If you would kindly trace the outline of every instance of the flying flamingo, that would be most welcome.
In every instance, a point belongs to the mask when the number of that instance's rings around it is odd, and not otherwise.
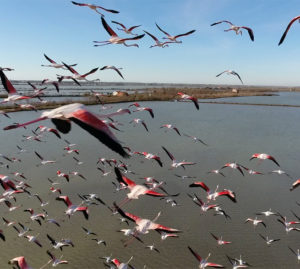
[[[31,96],[27,96],[19,95],[16,90],[14,86],[12,84],[8,79],[2,70],[0,68],[0,77],[4,88],[8,93],[8,97],[4,99],[1,103],[13,102],[21,100],[28,99],[35,97],[37,96],[35,95]]]
[[[77,84],[80,86],[82,85],[78,82],[78,80],[82,80],[89,81],[85,78],[89,75],[94,73],[99,69],[98,67],[93,69],[90,71],[82,75],[79,74],[75,69],[68,65],[64,63],[63,63],[66,68],[74,75],[70,76],[67,76],[57,75],[58,79],[58,82],[60,82],[64,79],[71,79]],[[98,79],[94,80],[92,81],[98,81]]]
[[[167,36],[168,37],[163,37],[163,39],[167,39],[173,42],[178,43],[182,43],[182,41],[178,41],[177,38],[184,36],[190,35],[191,34],[195,32],[197,30],[192,30],[186,33],[177,35],[176,36],[172,36],[165,31],[160,28],[156,22],[156,24],[157,28]]]
[[[168,47],[168,44],[171,43],[177,43],[173,41],[170,41],[160,42],[155,36],[148,32],[144,30],[144,32],[150,36],[156,43],[155,45],[151,45],[150,48],[156,47],[160,47],[163,48]]]
[[[217,22],[216,22],[210,25],[212,26],[223,23],[226,23],[230,25],[230,28],[223,31],[227,32],[230,31],[235,31],[237,35],[240,34],[242,35],[242,30],[240,29],[244,29],[248,31],[249,36],[252,41],[254,41],[254,34],[252,29],[248,27],[244,26],[239,26],[233,25],[230,21],[225,20]]]
[[[111,258],[111,262],[115,265],[117,269],[123,269],[134,268],[129,264],[130,262],[133,258],[132,256],[126,263],[122,263],[117,259],[116,258],[112,259]]]
[[[199,110],[199,108],[198,99],[192,96],[185,94],[182,92],[178,92],[177,95],[180,95],[181,99],[186,100],[191,100],[194,104],[197,110]]]
[[[40,247],[42,247],[42,244],[38,241],[36,237],[38,236],[25,235],[24,238],[27,238],[29,242],[33,242],[39,246]]]
[[[274,170],[268,173],[271,174],[285,175],[291,179],[293,178],[288,174],[288,173],[284,171],[279,169],[280,170]]]
[[[216,75],[216,77],[218,77],[224,73],[227,73],[229,75],[234,75],[238,77],[242,84],[243,84],[243,82],[239,74],[236,72],[232,70],[226,70]]]
[[[300,23],[300,16],[296,16],[298,17],[294,17],[289,23],[279,42],[278,45],[278,46],[282,44],[285,39],[286,36],[290,28],[294,22],[298,20]]]
[[[6,240],[4,235],[3,230],[0,230],[0,237],[4,242]]]
[[[199,266],[200,269],[203,269],[207,267],[222,268],[223,268],[225,267],[219,264],[213,263],[207,261],[211,254],[209,253],[208,257],[206,259],[202,259],[200,255],[195,252],[192,248],[188,246],[188,248],[190,251],[199,262],[200,263]]]
[[[206,191],[207,195],[207,199],[210,200],[214,200],[218,197],[223,195],[227,196],[230,200],[236,203],[236,196],[234,192],[230,190],[224,189],[224,190],[219,192],[217,191],[218,187],[217,185],[215,192],[214,190],[214,192],[209,189],[207,185],[203,182],[195,182],[191,184],[190,183],[189,187],[200,187],[204,190]]]
[[[172,154],[164,147],[162,146],[163,149],[172,161],[171,167],[173,168],[182,167],[184,170],[186,165],[194,165],[197,163],[192,162],[188,162],[184,161],[184,160],[180,162],[176,161],[176,160]]]
[[[246,219],[245,223],[250,222],[252,222],[253,223],[254,227],[258,225],[258,224],[262,224],[266,229],[266,225],[262,220],[258,220],[257,217],[255,219],[249,218]]]
[[[47,238],[51,241],[50,242],[54,249],[58,249],[59,248],[62,252],[62,248],[65,246],[70,246],[74,247],[74,245],[71,240],[63,239],[61,241],[57,241],[52,238],[49,234],[47,234]]]
[[[109,40],[105,41],[94,41],[94,43],[101,43],[93,46],[102,46],[112,44],[122,44],[126,46],[127,47],[134,46],[139,47],[138,44],[126,44],[126,41],[133,40],[138,40],[144,37],[145,34],[136,36],[131,38],[122,38],[117,35],[107,23],[103,17],[101,17],[102,24],[104,28],[111,37]]]
[[[241,165],[240,165],[236,163],[227,163],[222,167],[219,169],[223,169],[227,167],[234,169],[237,169],[244,177],[244,173],[241,168]]]
[[[195,193],[194,196],[194,197],[189,194],[187,195],[192,198],[194,203],[199,206],[200,206],[202,211],[204,212],[208,212],[207,211],[215,208],[219,205],[214,204],[210,205],[208,203],[204,203]]]
[[[300,260],[300,252],[298,248],[297,250],[297,254],[290,246],[289,248],[291,251],[297,258],[298,264]]]
[[[123,24],[116,21],[110,21],[113,23],[121,26],[123,28],[121,29],[122,28],[117,28],[118,30],[123,31],[127,34],[131,34],[132,35],[137,36],[137,34],[132,33],[133,30],[141,26],[142,25],[133,26],[129,28],[126,28]]]
[[[24,256],[19,256],[21,257],[16,257],[9,261],[8,263],[10,264],[17,265],[19,269],[31,269],[33,268],[29,266],[26,261]]]
[[[15,69],[8,67],[0,67],[0,70],[5,71],[14,71]]]
[[[68,133],[71,129],[71,125],[70,121],[73,121],[111,149],[119,154],[124,157],[128,157],[128,155],[114,135],[104,123],[95,115],[87,110],[84,105],[77,103],[72,103],[74,104],[65,105],[52,110],[43,112],[40,118],[21,124],[16,124],[5,127],[4,130],[8,130],[16,128],[23,127],[30,124],[50,118],[55,125],[58,130],[63,133]]]
[[[121,204],[121,206],[130,201],[133,199],[138,199],[140,195],[147,195],[159,197],[164,197],[167,195],[160,193],[156,192],[153,190],[149,189],[145,186],[136,184],[135,182],[123,175],[122,174],[119,169],[120,168],[115,167],[114,169],[118,182],[126,185],[130,191],[127,195],[128,199],[127,197]]]
[[[44,213],[39,213],[35,214],[33,209],[31,208],[27,208],[29,209],[25,209],[24,212],[29,212],[31,216],[30,217],[31,220],[34,220],[38,222],[40,226],[41,224],[42,226],[41,221],[40,219],[43,219],[44,220],[46,216]]]
[[[218,245],[224,245],[229,244],[232,242],[222,240],[222,237],[218,237],[216,236],[212,233],[209,234],[211,234],[213,238],[217,240]]]
[[[52,262],[52,266],[55,267],[60,264],[68,264],[68,261],[64,260],[61,260],[63,256],[62,254],[61,256],[58,260],[49,250],[47,250],[47,254],[49,255],[51,259],[47,262],[45,266]],[[44,268],[44,266],[40,268],[40,269]]]
[[[298,187],[300,183],[300,179],[298,179],[292,184],[292,188],[291,186],[290,190],[291,191]]]
[[[45,160],[39,153],[35,151],[36,156],[41,160],[41,163],[37,166],[41,165],[52,164],[57,162],[53,160]]]
[[[42,85],[45,84],[51,84],[55,87],[57,92],[59,93],[59,83],[57,81],[53,81],[48,79],[44,79],[44,81],[43,79],[41,83]]]
[[[166,133],[167,129],[173,129],[175,132],[176,130],[176,132],[180,137],[181,135],[177,127],[176,127],[171,124],[165,124],[159,127],[162,128],[167,128],[166,131],[165,131]]]
[[[62,138],[61,137],[57,130],[53,128],[50,128],[46,126],[41,125],[37,127],[35,131],[39,130],[41,134],[42,133],[45,132],[49,132],[55,134],[58,138]]]
[[[280,167],[279,163],[276,161],[274,157],[265,153],[255,153],[255,155],[254,153],[250,159],[251,160],[255,158],[257,159],[264,160],[268,159],[272,161],[278,166]]]
[[[44,53],[44,57],[52,64],[48,65],[40,65],[44,67],[48,67],[59,68],[66,69],[64,65],[63,64],[59,64],[50,58],[45,54]],[[71,66],[75,66],[78,64],[71,64],[73,65],[68,65]]]
[[[74,213],[78,211],[78,212],[82,212],[86,220],[87,219],[89,218],[88,212],[88,208],[80,205],[79,206],[73,205],[68,196],[59,196],[55,199],[58,200],[60,200],[64,202],[66,204],[67,208],[67,210],[65,212],[69,217],[74,214]]]
[[[109,69],[115,70],[124,80],[124,78],[122,74],[119,70],[123,68],[118,68],[114,66],[110,66],[112,65],[108,66],[104,66],[101,68],[100,69],[101,71]]]
[[[94,10],[103,17],[104,17],[104,13],[103,15],[98,9],[101,9],[107,12],[114,13],[119,13],[119,11],[103,8],[103,7],[91,4],[81,3],[76,2],[72,1],[71,1],[74,5],[83,6],[89,7],[90,9]]]
[[[141,234],[145,234],[149,233],[149,230],[163,231],[165,232],[172,233],[176,233],[181,232],[181,231],[177,229],[164,226],[155,222],[158,218],[160,215],[160,211],[158,214],[153,220],[145,219],[139,217],[130,213],[124,212],[115,202],[114,205],[117,210],[121,216],[127,219],[136,223],[135,231]]]
[[[138,124],[142,124],[146,130],[148,132],[149,132],[148,128],[144,120],[137,118],[134,119],[128,123],[134,123],[132,122],[136,123],[133,125],[136,126]]]
[[[261,238],[265,241],[268,246],[272,245],[270,244],[277,241],[280,241],[280,239],[269,239],[269,238],[267,235],[266,237],[260,234],[259,234]]]

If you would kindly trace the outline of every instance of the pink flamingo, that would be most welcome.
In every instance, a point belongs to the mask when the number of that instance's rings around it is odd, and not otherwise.
[[[197,110],[199,110],[199,108],[198,99],[192,96],[185,94],[182,92],[178,92],[177,94],[181,96],[182,99],[187,100],[191,100],[194,104]]]
[[[63,133],[68,133],[71,129],[71,125],[70,121],[73,121],[111,149],[119,154],[124,157],[128,157],[128,155],[114,135],[109,129],[106,124],[102,121],[95,115],[87,110],[84,105],[77,103],[72,103],[74,104],[65,105],[55,109],[48,111],[43,112],[40,117],[34,120],[21,124],[16,124],[5,127],[4,130],[8,130],[21,127],[37,122],[48,119],[52,120],[58,130]]]
[[[26,261],[24,256],[19,256],[21,257],[16,257],[9,261],[8,263],[11,264],[16,265],[19,267],[17,268],[24,269],[31,269],[33,268],[29,266]]]
[[[133,30],[141,26],[142,25],[133,26],[129,28],[126,28],[123,24],[116,21],[111,21],[111,22],[121,26],[122,28],[123,29],[117,28],[117,29],[121,31],[123,31],[127,34],[129,34],[137,36],[137,34],[132,33]]]
[[[107,23],[103,17],[101,17],[102,24],[104,28],[111,37],[109,40],[105,41],[94,41],[94,43],[101,43],[93,46],[102,46],[112,44],[122,44],[126,46],[127,47],[134,46],[139,47],[138,44],[129,44],[131,45],[126,44],[126,41],[133,40],[138,40],[144,37],[145,34],[129,38],[122,38],[117,35]]]
[[[201,256],[195,252],[192,248],[188,246],[188,248],[190,251],[199,262],[200,262],[199,267],[201,269],[203,269],[207,267],[222,268],[223,268],[225,267],[219,264],[208,262],[207,261],[211,254],[209,253],[207,258],[205,259],[201,258]]]
[[[286,36],[290,28],[294,22],[298,20],[300,23],[300,16],[296,16],[298,17],[294,17],[289,23],[279,42],[278,45],[278,46],[282,44],[285,39]]]
[[[52,64],[50,65],[40,65],[44,67],[48,67],[59,68],[66,69],[64,65],[63,64],[59,64],[50,58],[45,54],[44,53],[44,57]],[[73,65],[68,65],[71,66],[75,66],[78,64],[71,64]]]
[[[69,217],[74,214],[74,213],[78,211],[78,212],[82,212],[84,215],[85,219],[88,219],[89,217],[88,212],[88,208],[86,207],[73,205],[68,196],[60,196],[55,199],[58,200],[64,201],[67,207],[67,210],[65,212]]]
[[[272,161],[278,166],[280,167],[279,163],[276,161],[274,157],[265,153],[255,153],[255,155],[254,153],[250,159],[251,160],[255,158],[257,159],[264,160],[268,159]]]
[[[103,17],[104,17],[104,13],[103,15],[100,11],[97,10],[100,9],[101,9],[108,12],[113,13],[119,13],[119,11],[103,8],[103,7],[91,4],[83,3],[79,3],[74,1],[70,1],[75,5],[80,6],[84,6],[88,7],[93,10],[94,10]]]
[[[151,45],[150,48],[156,47],[160,47],[163,48],[168,47],[168,44],[171,43],[175,43],[177,42],[170,41],[160,42],[155,36],[148,32],[144,30],[144,32],[152,38],[156,43],[155,45]]]
[[[172,36],[165,31],[160,28],[156,22],[156,24],[157,28],[167,36],[162,38],[164,39],[168,39],[173,42],[178,43],[182,43],[182,41],[178,41],[177,38],[184,36],[190,35],[191,34],[195,32],[197,30],[192,30],[186,33],[177,35],[176,36]]]

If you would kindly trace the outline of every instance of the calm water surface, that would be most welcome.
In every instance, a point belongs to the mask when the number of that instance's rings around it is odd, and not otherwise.
[[[241,254],[243,259],[257,268],[298,268],[297,257],[287,248],[300,249],[299,239],[300,235],[294,231],[287,234],[282,224],[277,221],[277,217],[261,217],[268,227],[259,226],[254,228],[252,224],[243,222],[249,217],[255,218],[255,213],[270,209],[279,212],[290,220],[295,220],[290,209],[300,216],[300,208],[296,203],[299,199],[299,189],[289,192],[291,185],[299,176],[300,145],[299,132],[300,112],[298,108],[200,104],[200,111],[196,110],[192,103],[182,102],[144,102],[141,106],[149,106],[153,109],[155,116],[153,120],[147,112],[138,112],[114,118],[125,125],[119,126],[122,132],[113,131],[120,140],[134,151],[145,151],[157,154],[161,157],[164,167],[159,167],[157,163],[139,156],[134,156],[127,160],[122,159],[76,125],[72,123],[72,131],[62,137],[75,144],[80,153],[77,157],[85,163],[78,167],[70,155],[64,156],[66,143],[51,134],[44,134],[43,142],[29,141],[22,141],[22,135],[32,135],[31,129],[35,129],[37,125],[28,128],[0,132],[2,154],[19,158],[23,161],[11,164],[9,169],[1,167],[1,175],[17,171],[24,172],[28,183],[32,186],[31,193],[39,193],[42,199],[51,202],[45,209],[51,217],[55,218],[61,223],[61,229],[50,223],[33,223],[23,209],[31,207],[37,212],[42,211],[37,198],[21,194],[17,195],[17,205],[21,204],[22,208],[9,213],[4,203],[0,208],[1,215],[10,220],[17,220],[35,230],[29,234],[37,235],[44,248],[28,242],[26,238],[19,238],[13,228],[1,226],[6,237],[6,242],[1,242],[0,268],[12,268],[6,262],[16,256],[25,256],[30,266],[38,269],[49,260],[46,250],[51,248],[46,233],[56,239],[71,238],[76,247],[68,247],[63,250],[51,250],[58,258],[63,253],[63,258],[69,261],[69,265],[60,265],[65,268],[105,268],[100,257],[112,255],[125,263],[133,255],[132,265],[136,268],[184,268],[198,268],[198,263],[188,250],[189,245],[203,257],[211,253],[209,261],[231,267],[225,255],[238,258]],[[47,178],[57,180],[64,194],[69,196],[74,205],[81,202],[77,194],[97,193],[101,198],[110,205],[116,200],[119,204],[126,196],[127,191],[115,192],[111,181],[116,182],[114,172],[104,178],[98,170],[96,163],[99,157],[114,158],[125,161],[136,175],[128,174],[127,176],[139,183],[144,183],[143,177],[151,176],[166,182],[165,189],[171,193],[181,193],[175,199],[180,206],[172,207],[163,200],[153,197],[142,197],[124,206],[123,210],[145,218],[152,219],[161,211],[161,215],[157,223],[182,230],[178,238],[169,238],[162,242],[159,234],[153,231],[141,237],[145,244],[135,241],[125,248],[121,241],[129,238],[116,231],[122,228],[128,228],[127,224],[120,223],[118,215],[113,216],[109,210],[103,206],[89,205],[90,218],[87,222],[80,213],[76,214],[69,219],[64,215],[65,204],[55,200],[56,195],[49,193],[50,184]],[[218,184],[220,189],[226,188],[234,191],[237,196],[237,204],[224,197],[219,197],[216,202],[232,217],[227,220],[222,216],[214,216],[214,212],[207,212],[203,214],[187,195],[195,193],[205,201],[206,194],[201,188],[188,188],[193,181],[203,181],[213,190]],[[223,170],[226,177],[206,173],[213,169],[218,169],[226,163],[235,161],[247,167],[265,173],[265,175],[242,175],[228,168]],[[293,179],[280,175],[270,175],[268,172],[279,168],[269,160],[260,163],[255,160],[249,161],[252,153],[269,153],[280,163],[281,169],[289,173]],[[38,116],[40,112],[11,113],[11,120],[1,116],[1,127],[17,122],[28,121]],[[171,161],[160,146],[165,146],[177,159],[197,162],[195,166],[170,170]],[[201,138],[208,146],[196,143],[184,136],[179,136],[172,130],[165,132],[160,126],[167,123],[174,124],[181,132]],[[87,180],[72,176],[69,183],[55,175],[57,170],[68,173],[77,170],[86,176]],[[106,239],[107,247],[99,245],[83,232],[81,225],[99,234],[97,238]],[[56,160],[57,164],[36,167],[40,160],[35,156],[34,151],[38,151],[45,159]],[[218,247],[215,240],[211,237],[210,231],[233,244]],[[134,118],[144,119],[149,129],[148,134],[142,126],[134,126],[130,122]],[[258,235],[282,239],[269,247]],[[161,253],[148,250],[144,247],[154,243]],[[195,176],[195,179],[178,179],[174,174]],[[117,104],[105,114],[114,111],[129,104]],[[88,108],[98,114],[103,113],[97,105]],[[26,149],[26,153],[17,154],[17,144]],[[50,121],[44,121],[45,126],[53,126]],[[107,164],[104,170],[112,170]],[[135,227],[132,222],[129,227]]]

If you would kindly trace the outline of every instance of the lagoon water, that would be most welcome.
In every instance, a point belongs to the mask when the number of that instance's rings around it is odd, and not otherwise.
[[[300,215],[300,208],[296,203],[299,199],[300,188],[290,192],[291,185],[299,177],[300,143],[299,135],[300,109],[290,107],[244,106],[235,105],[201,104],[198,112],[191,102],[145,102],[140,105],[152,107],[155,115],[153,120],[147,112],[135,112],[114,118],[124,124],[117,127],[123,132],[113,131],[120,140],[134,151],[145,151],[158,154],[165,166],[161,167],[154,161],[147,160],[140,156],[133,156],[127,160],[122,159],[73,123],[71,133],[62,136],[72,143],[76,143],[80,153],[77,157],[85,163],[78,166],[72,158],[63,149],[66,143],[51,134],[45,134],[41,142],[33,141],[23,141],[22,135],[32,135],[31,130],[37,126],[0,132],[1,146],[1,153],[10,157],[19,157],[23,162],[9,163],[10,168],[1,167],[1,174],[9,174],[16,171],[24,172],[32,194],[39,193],[42,199],[51,203],[44,208],[50,216],[60,221],[61,229],[50,223],[43,222],[41,226],[31,221],[27,212],[22,211],[31,206],[37,213],[42,211],[37,198],[18,193],[16,205],[22,204],[22,208],[10,213],[3,203],[0,208],[1,215],[10,220],[19,221],[34,230],[29,234],[37,235],[44,248],[28,242],[26,238],[19,238],[13,228],[1,226],[6,237],[6,242],[1,242],[0,268],[11,268],[7,261],[18,256],[25,256],[28,263],[34,268],[39,268],[50,260],[45,251],[52,248],[46,234],[58,240],[65,238],[71,238],[76,247],[66,247],[63,251],[51,249],[58,259],[63,253],[63,258],[69,261],[69,265],[60,265],[65,268],[105,268],[100,257],[111,255],[123,262],[133,256],[132,265],[136,268],[186,268],[198,268],[198,262],[189,251],[187,246],[191,247],[203,257],[211,253],[209,261],[231,267],[225,255],[235,258],[240,256],[256,268],[298,268],[297,258],[287,247],[297,250],[300,246],[299,242],[300,234],[294,230],[287,234],[275,216],[266,217],[260,216],[266,223],[266,228],[259,225],[255,228],[249,223],[244,223],[247,218],[255,218],[255,213],[271,209],[282,214],[290,221],[295,219],[290,210]],[[120,223],[119,215],[112,215],[110,211],[103,206],[89,205],[90,217],[87,222],[80,213],[73,215],[69,220],[64,214],[65,206],[63,202],[54,200],[57,195],[49,192],[50,184],[47,178],[59,181],[64,195],[68,195],[74,204],[82,202],[77,194],[97,193],[107,204],[120,203],[126,196],[127,191],[114,192],[112,181],[117,182],[113,172],[104,178],[97,168],[97,159],[103,157],[125,161],[136,174],[126,174],[130,178],[139,183],[144,183],[143,177],[151,176],[166,182],[165,189],[170,193],[181,193],[175,199],[180,206],[173,207],[164,200],[154,197],[142,197],[123,206],[124,211],[152,220],[161,211],[158,223],[182,230],[178,238],[169,238],[162,242],[159,234],[154,231],[142,236],[143,244],[135,240],[125,248],[122,241],[129,239],[116,230],[129,228],[126,223]],[[213,191],[218,184],[220,189],[228,188],[237,194],[237,204],[224,197],[220,197],[216,201],[232,218],[227,220],[222,216],[214,216],[214,211],[203,213],[187,195],[195,193],[205,201],[206,194],[202,189],[188,187],[194,181],[204,181]],[[226,162],[237,162],[252,169],[264,173],[264,175],[250,175],[245,172],[245,176],[229,168],[222,170],[226,177],[207,173],[209,170],[221,168]],[[248,161],[253,153],[268,153],[275,157],[282,169],[291,175],[292,179],[284,175],[267,174],[278,167],[268,159],[260,163],[256,160]],[[1,116],[1,128],[15,122],[24,122],[39,116],[40,112],[19,112],[10,114],[11,120]],[[160,146],[166,147],[177,159],[197,162],[195,166],[170,170],[171,161]],[[174,124],[180,132],[201,138],[208,146],[194,142],[190,139],[171,130],[165,131],[159,127],[167,123]],[[81,172],[88,180],[72,176],[69,183],[55,175],[57,170],[67,173],[76,170]],[[37,167],[39,160],[33,152],[38,151],[45,159],[56,160],[56,164]],[[128,123],[134,118],[142,118],[148,126],[149,133],[140,125],[135,127]],[[216,240],[211,237],[210,232],[232,243],[224,246],[217,246]],[[269,246],[260,238],[259,234],[282,240]],[[278,97],[265,97],[269,100],[284,98],[278,103],[285,103],[287,97],[297,103],[295,95],[289,97],[285,94]],[[99,234],[96,237],[84,234],[81,225]],[[107,241],[107,246],[98,245],[90,238],[97,238]],[[160,254],[144,247],[153,243],[159,249]],[[107,113],[129,105],[124,103],[114,105]],[[180,179],[174,174],[195,176],[195,179]],[[89,109],[99,114],[104,112],[97,106],[90,106]],[[16,145],[26,148],[27,152],[19,154]],[[262,97],[245,97],[245,102],[251,98],[250,103]],[[98,164],[102,169],[112,170],[111,166]],[[44,121],[44,125],[53,126],[50,121]],[[134,227],[134,223],[130,222],[129,227]]]

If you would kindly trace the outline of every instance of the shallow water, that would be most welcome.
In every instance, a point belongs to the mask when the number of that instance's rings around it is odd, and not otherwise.
[[[275,217],[261,217],[268,227],[259,226],[255,228],[249,223],[244,223],[248,217],[255,218],[255,213],[270,209],[279,212],[290,220],[295,220],[290,209],[300,215],[300,209],[297,203],[300,189],[289,192],[291,185],[299,176],[299,125],[300,115],[297,108],[242,106],[200,104],[200,111],[196,110],[193,104],[188,102],[145,102],[140,105],[152,107],[155,115],[153,120],[147,112],[138,112],[114,118],[125,124],[119,127],[123,132],[113,131],[120,140],[134,151],[145,151],[158,154],[161,158],[164,165],[161,169],[155,161],[147,160],[140,156],[134,156],[127,160],[122,159],[73,123],[71,133],[62,136],[72,143],[76,143],[80,153],[77,157],[85,163],[79,166],[74,161],[71,155],[63,156],[66,143],[51,134],[45,134],[42,140],[47,142],[26,141],[22,142],[22,135],[31,135],[31,129],[35,129],[37,125],[28,128],[0,132],[2,154],[20,158],[23,162],[10,164],[10,169],[1,168],[1,173],[7,175],[12,172],[22,171],[28,179],[28,184],[32,185],[31,193],[39,193],[43,200],[50,201],[49,205],[45,207],[50,217],[56,218],[61,224],[61,229],[50,223],[44,223],[40,226],[29,219],[29,213],[22,210],[31,206],[37,212],[42,212],[39,203],[35,197],[29,198],[23,194],[18,194],[16,204],[22,204],[22,208],[10,213],[4,203],[0,208],[1,215],[10,220],[16,220],[32,228],[43,245],[42,249],[23,238],[18,238],[15,231],[10,227],[1,227],[6,237],[6,242],[1,242],[0,268],[11,268],[6,262],[16,256],[25,256],[30,266],[38,269],[49,260],[46,250],[51,248],[46,233],[56,239],[71,238],[76,247],[68,247],[63,250],[63,258],[69,261],[69,265],[60,265],[65,268],[105,268],[100,257],[112,255],[122,261],[126,261],[133,255],[132,265],[136,268],[172,268],[197,268],[198,263],[186,247],[190,246],[203,257],[212,253],[209,261],[231,267],[225,255],[238,258],[241,254],[243,259],[257,268],[295,268],[299,267],[296,257],[288,248],[299,249],[299,234],[294,231],[287,234]],[[153,176],[158,180],[166,181],[165,189],[172,194],[180,192],[180,196],[174,198],[181,206],[173,207],[156,197],[142,197],[125,205],[123,210],[144,218],[153,219],[160,210],[161,215],[157,222],[163,225],[182,230],[178,238],[169,238],[162,242],[159,234],[153,231],[141,237],[145,244],[135,241],[125,248],[121,241],[129,238],[116,231],[127,226],[103,206],[89,206],[90,218],[87,222],[81,214],[77,213],[69,219],[64,215],[65,206],[63,202],[55,200],[56,195],[49,193],[50,184],[47,179],[48,177],[61,183],[59,186],[75,205],[81,202],[77,194],[97,193],[109,206],[116,200],[118,204],[125,198],[128,191],[114,192],[112,181],[116,182],[114,172],[104,178],[98,170],[96,163],[99,157],[120,159],[130,165],[129,169],[138,175],[126,174],[138,183],[144,183],[142,177]],[[206,196],[201,188],[188,188],[193,181],[204,181],[212,190],[219,184],[219,189],[228,188],[236,193],[238,202],[235,204],[225,197],[218,198],[216,202],[232,217],[228,221],[222,216],[213,216],[213,212],[202,213],[187,195],[195,193],[204,200]],[[235,161],[247,167],[267,174],[265,175],[242,175],[228,168],[223,170],[225,177],[206,172],[222,167],[226,163]],[[279,168],[274,163],[268,160],[261,162],[255,160],[249,161],[252,154],[261,152],[268,153],[275,157],[282,169],[290,174],[293,179],[280,175],[270,175],[266,173]],[[40,113],[32,112],[10,113],[12,120],[1,117],[1,127],[17,122],[23,122],[35,118]],[[170,171],[170,160],[160,146],[165,146],[177,159],[190,161],[198,163],[183,170],[179,168]],[[167,123],[175,124],[180,132],[201,138],[208,146],[197,143],[186,137],[177,135],[173,130],[164,131],[160,126]],[[88,181],[72,176],[69,183],[55,175],[58,168],[63,172],[78,170],[86,177]],[[83,232],[81,225],[99,234],[98,238],[106,240],[108,246],[99,245]],[[40,160],[34,154],[35,149],[46,159],[55,159],[57,164],[36,167]],[[129,122],[134,118],[144,119],[149,129],[149,133],[140,125],[134,127]],[[211,237],[211,232],[233,243],[225,246],[217,246],[216,240]],[[268,247],[264,241],[259,237],[259,233],[281,240]],[[161,253],[144,249],[153,242]],[[196,176],[196,179],[178,179],[175,174]],[[27,153],[17,154],[16,144],[27,149]],[[99,105],[87,108],[100,114]],[[115,104],[108,113],[126,105]],[[53,254],[60,258],[61,251],[52,249]],[[52,126],[51,121],[44,121],[43,125]],[[107,164],[104,170],[112,170]],[[132,222],[129,227],[135,227]]]

